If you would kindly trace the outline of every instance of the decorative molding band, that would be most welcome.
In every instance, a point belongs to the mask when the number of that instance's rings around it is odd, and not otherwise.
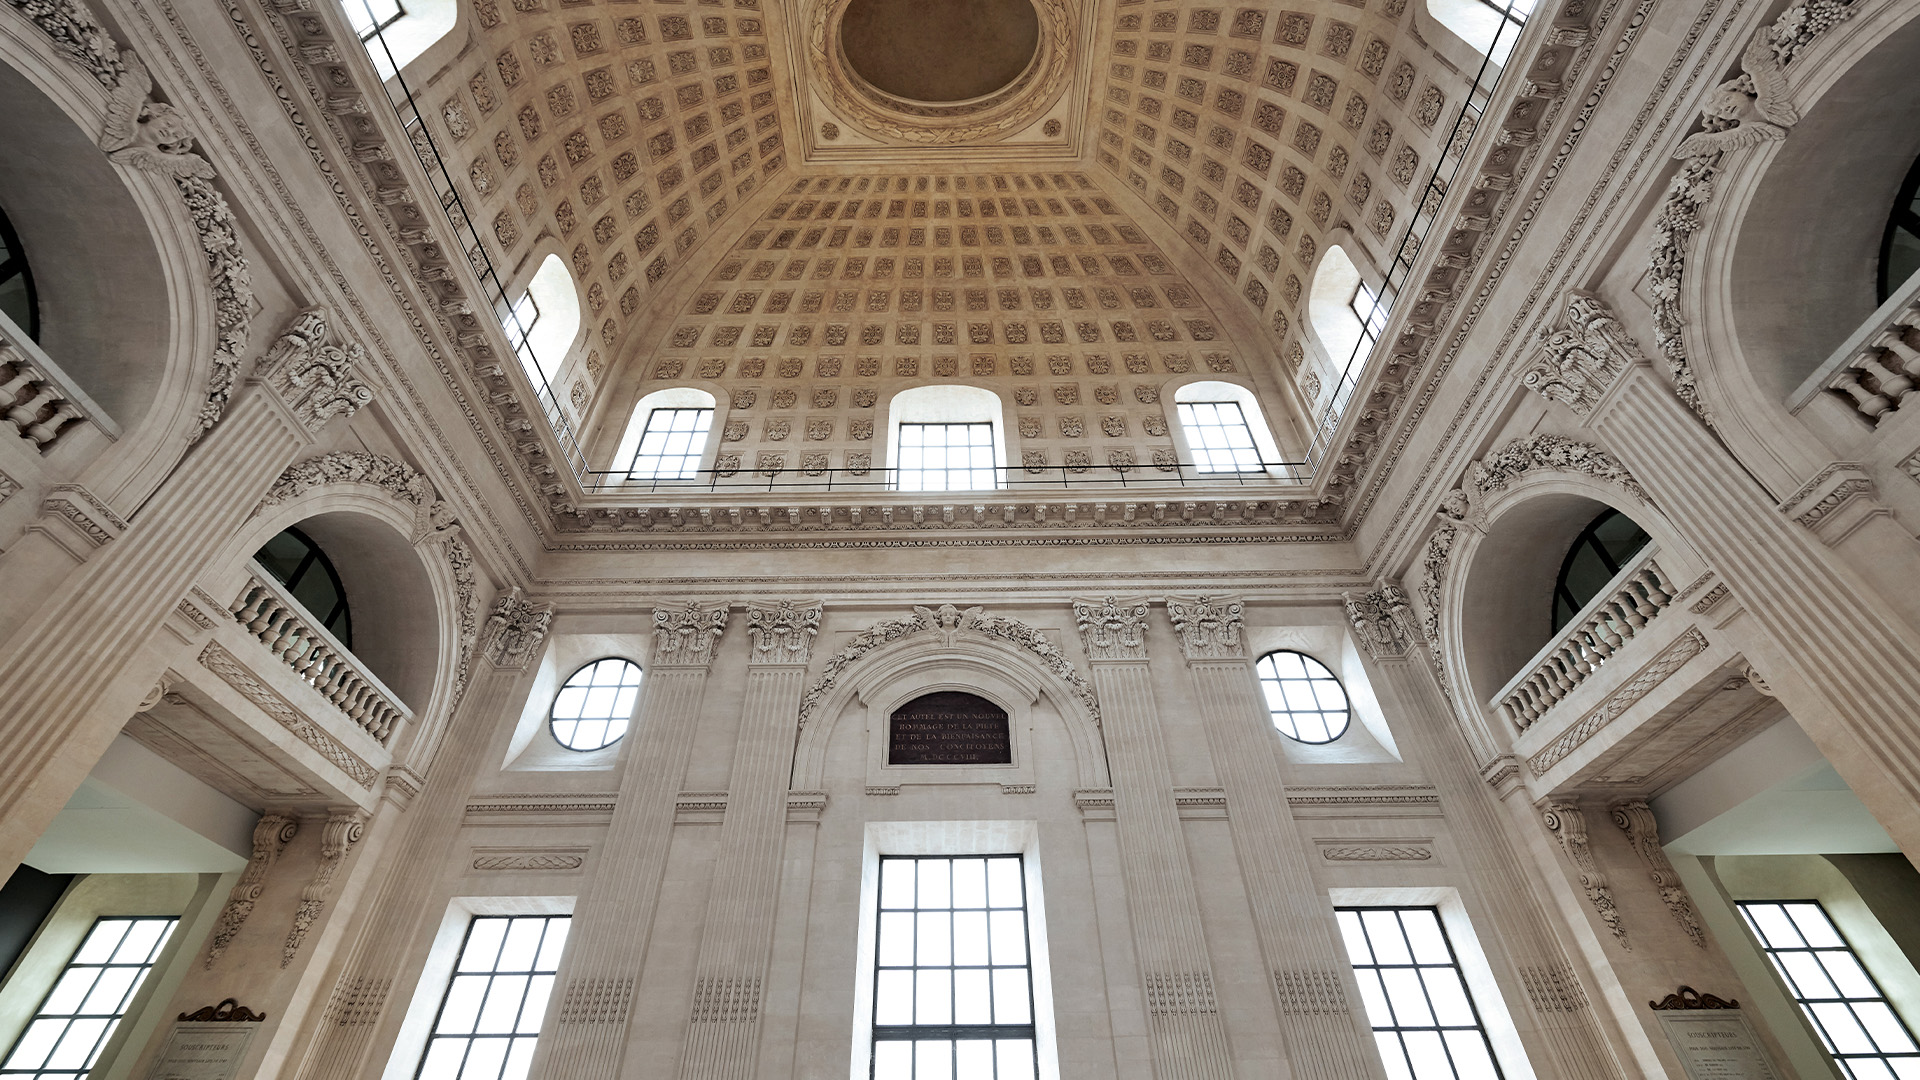
[[[1073,607],[1076,623],[1089,660],[1095,662],[1118,661],[1145,661],[1148,657],[1145,636],[1149,605],[1145,599],[1108,596],[1099,600],[1074,600]]]
[[[901,785],[868,785],[865,789],[865,795],[876,797],[885,797],[898,796],[901,792]]]
[[[787,821],[792,821],[817,823],[828,802],[828,793],[823,791],[789,791],[787,795]]]
[[[587,977],[572,980],[567,986],[556,1014],[556,1022],[565,1025],[618,1024],[626,1021],[633,992],[633,978],[606,978]]]
[[[1206,1014],[1217,1014],[1218,1008],[1212,977],[1208,971],[1191,972],[1147,972],[1144,977],[1144,986],[1149,1014],[1155,1016]]]
[[[1550,966],[1519,965],[1519,970],[1525,991],[1536,1012],[1545,1013],[1572,1013],[1587,1010],[1590,1002],[1570,964],[1562,963]]]
[[[1343,838],[1336,840],[1319,839],[1314,842],[1319,846],[1322,860],[1333,862],[1427,862],[1434,858],[1430,840],[1374,840],[1358,841],[1351,838]]]
[[[1704,615],[1721,601],[1730,595],[1730,590],[1725,582],[1717,582],[1698,599],[1688,606],[1689,611],[1697,615]]]
[[[189,598],[182,598],[176,606],[176,610],[199,630],[203,631],[212,629],[216,622]],[[217,605],[214,610],[220,610]]]
[[[762,988],[761,981],[758,977],[702,976],[696,980],[690,1015],[691,1023],[755,1023],[759,1018]]]
[[[1099,703],[1091,684],[1078,673],[1064,655],[1040,630],[1016,619],[996,615],[988,616],[979,605],[962,610],[951,604],[942,604],[937,610],[915,605],[913,617],[874,623],[828,659],[821,674],[803,695],[798,712],[798,725],[804,728],[823,699],[847,668],[870,651],[910,635],[936,632],[949,647],[966,634],[1001,640],[1034,655],[1047,670],[1069,686],[1097,726],[1102,722]]]
[[[1623,948],[1631,948],[1616,903],[1604,874],[1599,870],[1591,852],[1584,815],[1574,801],[1549,802],[1543,811],[1543,824],[1558,842],[1563,852],[1575,866],[1579,883],[1596,912]]]
[[[283,948],[280,967],[284,969],[290,965],[315,922],[319,919],[329,895],[332,881],[351,849],[364,835],[366,815],[358,810],[332,813],[323,827],[319,862],[313,877],[301,893],[301,900]]]
[[[522,849],[474,848],[470,866],[477,871],[571,871],[580,869],[584,865],[587,848],[527,850]]]
[[[1228,808],[1227,796],[1223,787],[1175,787],[1174,800],[1177,810],[1184,812],[1182,816],[1225,816]],[[1195,815],[1194,811],[1215,811],[1214,815]]]
[[[1439,802],[1437,791],[1430,786],[1416,785],[1340,785],[1321,787],[1297,787],[1289,789],[1286,796],[1289,807],[1332,806],[1405,806],[1416,805],[1437,807]]]
[[[468,803],[465,808],[466,815],[578,814],[599,816],[612,813],[616,807],[616,797],[613,793],[579,795],[545,794],[491,796]]]
[[[1620,716],[1691,659],[1707,648],[1707,639],[1698,627],[1689,627],[1683,634],[1637,672],[1635,676],[1548,745],[1528,758],[1528,767],[1535,777],[1542,776],[1613,720]]]
[[[98,548],[117,538],[128,528],[128,524],[88,490],[77,484],[59,484],[51,487],[41,503],[40,518],[57,518],[66,522],[81,537],[88,548]],[[75,551],[76,556],[84,558],[84,551]]]
[[[1034,784],[999,784],[1003,795],[1034,795],[1038,787]]]
[[[251,913],[264,888],[266,877],[276,859],[298,831],[298,822],[289,816],[270,812],[261,817],[252,833],[251,857],[240,879],[230,891],[229,897],[219,916],[203,967],[209,970],[223,954]]]
[[[1300,969],[1296,970],[1275,970],[1273,974],[1282,1012],[1292,1015],[1350,1015],[1350,1007],[1346,998],[1344,985],[1337,971],[1318,969]]]
[[[1564,472],[1585,476],[1616,485],[1640,502],[1651,503],[1648,495],[1619,458],[1593,445],[1548,432],[1513,440],[1489,456],[1469,464],[1463,483],[1443,498],[1438,511],[1442,517],[1468,525],[1484,533],[1490,527],[1485,502],[1524,475],[1540,471]]]
[[[718,824],[723,821],[729,802],[729,794],[723,791],[678,792],[675,801],[674,824]]]
[[[209,641],[198,657],[199,662],[364,788],[370,790],[380,775],[377,769],[342,744],[274,690],[257,680],[246,667],[216,641]]]
[[[1167,613],[1179,637],[1187,661],[1246,659],[1245,643],[1242,634],[1243,603],[1238,597],[1169,595],[1166,600]]]
[[[1625,833],[1631,845],[1645,865],[1660,897],[1676,923],[1697,948],[1705,949],[1707,945],[1704,928],[1687,892],[1663,850],[1654,814],[1645,800],[1635,799],[1617,802],[1610,810],[1611,821]]]

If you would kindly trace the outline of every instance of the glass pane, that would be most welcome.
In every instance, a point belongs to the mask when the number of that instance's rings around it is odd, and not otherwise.
[[[989,897],[992,907],[1022,907],[1024,903],[1024,894],[1021,876],[1021,861],[1016,858],[997,858],[988,860]]]
[[[986,911],[957,912],[953,917],[954,963],[960,965],[984,965],[988,963],[988,917]]]
[[[1029,972],[1023,968],[997,968],[992,971],[994,994],[995,1024],[1026,1024],[1032,1022]]]
[[[953,1045],[950,1041],[920,1041],[915,1044],[915,1067],[914,1080],[953,1080]]]
[[[874,1063],[874,1080],[913,1080],[912,1062],[913,1044],[902,1041],[884,1041],[875,1044],[873,1057]]]
[[[914,891],[915,871],[913,862],[908,860],[888,860],[881,863],[880,903],[882,908],[910,908],[914,906]]]
[[[917,970],[915,974],[915,991],[914,1024],[951,1024],[951,972],[947,968]]]
[[[993,1022],[989,971],[982,969],[961,969],[954,972],[954,1021],[960,1024],[989,1024]]]
[[[986,862],[981,859],[958,859],[953,861],[953,906],[957,908],[974,908],[987,906],[986,889]]]
[[[917,906],[923,909],[948,907],[949,901],[950,869],[946,860],[927,859],[918,861],[918,889]]]
[[[997,965],[1023,965],[1027,962],[1025,914],[1018,910],[1007,911],[997,910],[990,913],[992,962]]]
[[[913,962],[914,936],[913,932],[915,916],[910,912],[884,912],[879,915],[878,963],[883,966],[910,966]]]
[[[488,971],[493,969],[508,927],[508,919],[476,919],[470,931],[467,945],[458,966],[460,971]]]
[[[885,970],[877,973],[875,996],[876,1006],[875,1023],[882,1025],[902,1025],[913,1023],[913,972],[906,970]]]
[[[946,966],[952,962],[951,915],[945,912],[923,912],[917,914],[916,933],[916,963],[922,967],[931,965]]]
[[[999,1040],[995,1045],[998,1068],[997,1080],[1032,1080],[1035,1076],[1035,1049],[1032,1040]]]

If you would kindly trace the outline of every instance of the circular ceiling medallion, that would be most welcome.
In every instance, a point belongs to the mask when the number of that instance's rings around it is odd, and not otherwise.
[[[1039,18],[1030,0],[849,0],[841,15],[838,40],[849,67],[875,89],[895,97],[925,103],[955,103],[986,97],[1011,83],[1025,71],[1036,54],[1039,40]]]
[[[880,136],[926,145],[945,145],[1004,137],[1031,123],[1061,93],[1069,80],[1072,57],[1072,15],[1065,0],[816,0],[808,15],[808,50],[817,85],[843,117]]]

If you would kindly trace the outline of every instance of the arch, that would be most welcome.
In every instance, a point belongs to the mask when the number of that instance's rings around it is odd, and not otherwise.
[[[718,442],[713,436],[719,412],[718,399],[711,391],[692,386],[679,386],[652,392],[641,398],[632,411],[627,427],[609,467],[616,474],[624,473],[629,480],[695,480],[699,471],[712,469]],[[699,410],[708,410],[707,422],[699,433],[699,446],[689,449],[696,460],[692,470],[661,467],[642,471],[635,468],[634,464],[654,410]]]
[[[902,676],[935,666],[976,670],[1024,695],[1029,703],[1044,695],[1064,720],[1075,751],[1080,787],[1102,787],[1108,784],[1098,702],[1090,685],[1040,631],[1018,620],[943,604],[939,610],[916,608],[913,617],[878,622],[853,637],[827,664],[802,697],[792,787],[805,790],[818,789],[824,784],[829,739],[857,697],[862,701],[889,684],[899,687]],[[902,701],[926,690],[949,688],[980,693],[984,687],[934,682],[910,690],[898,689],[894,696]]]
[[[901,468],[916,469],[918,462],[903,463],[900,448],[900,429],[903,424],[959,424],[986,423],[991,425],[992,455],[995,483],[978,485],[978,472],[968,478],[967,487],[995,487],[1009,460],[1005,403],[994,390],[968,385],[933,385],[915,387],[895,393],[885,403],[884,421],[888,435],[885,466],[894,471],[896,485],[913,481],[901,479]]]
[[[1188,429],[1188,410],[1179,407],[1192,404],[1230,402],[1237,405],[1250,435],[1259,463],[1258,467],[1249,469],[1221,468],[1201,468],[1199,472],[1281,472],[1283,458],[1258,398],[1252,389],[1242,383],[1215,378],[1196,377],[1171,385],[1176,421],[1170,428],[1181,460],[1200,466],[1203,448],[1197,445]]]
[[[1335,371],[1344,368],[1360,346],[1368,327],[1355,308],[1356,296],[1366,283],[1361,270],[1343,245],[1334,244],[1327,247],[1314,274],[1308,297],[1308,323],[1328,363]],[[1480,0],[1465,0],[1476,4]]]
[[[548,253],[509,310],[501,315],[504,328],[521,361],[521,366],[536,389],[558,401],[562,372],[576,345],[584,321],[579,290],[570,270],[558,254]]]

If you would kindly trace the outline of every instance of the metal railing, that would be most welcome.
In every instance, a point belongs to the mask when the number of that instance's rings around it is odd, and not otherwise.
[[[995,483],[991,487],[943,488],[901,487],[901,473],[923,471],[874,467],[869,469],[741,466],[697,470],[693,476],[649,477],[623,471],[594,471],[581,478],[587,494],[694,494],[704,492],[750,493],[783,491],[877,493],[907,497],[987,497],[1017,495],[1039,497],[1050,491],[1089,486],[1149,489],[1190,488],[1242,488],[1253,492],[1304,486],[1313,478],[1303,461],[1263,463],[1261,471],[1207,473],[1192,463],[1134,466],[1012,466],[993,469]]]
[[[342,0],[343,5],[358,5],[366,10],[368,28],[361,39],[382,81],[383,89],[426,173],[444,214],[464,247],[467,260],[516,353],[524,348],[530,326],[522,326],[513,304],[460,195],[438,145],[387,42],[384,30],[365,0]],[[538,364],[528,364],[523,356],[520,367],[535,392],[540,412],[555,435],[563,457],[576,478],[585,478],[588,464],[573,427]]]

